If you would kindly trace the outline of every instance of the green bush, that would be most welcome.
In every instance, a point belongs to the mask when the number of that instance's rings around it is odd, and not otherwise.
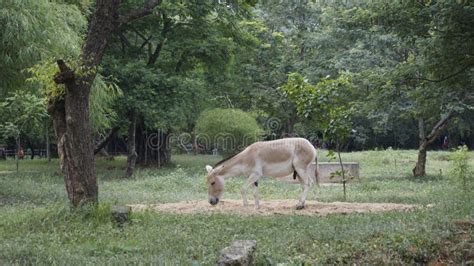
[[[469,156],[468,149],[466,145],[460,146],[450,154],[449,158],[452,164],[451,175],[458,180],[462,182],[462,186],[464,190],[468,190],[468,179],[472,174],[469,168]]]
[[[210,150],[215,148],[227,155],[234,153],[241,150],[250,144],[258,140],[263,131],[257,123],[254,117],[244,111],[236,109],[225,109],[217,108],[205,111],[201,114],[196,123],[195,132],[197,135],[198,142],[205,147],[205,149]]]

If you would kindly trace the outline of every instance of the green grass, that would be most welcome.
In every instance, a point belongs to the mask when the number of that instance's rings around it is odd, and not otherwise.
[[[182,215],[148,212],[134,213],[132,223],[121,229],[115,227],[109,217],[109,206],[115,204],[174,202],[195,199],[207,199],[204,167],[221,159],[211,156],[174,155],[172,166],[162,169],[138,169],[133,180],[122,180],[125,158],[119,157],[112,161],[99,159],[97,163],[101,204],[90,211],[69,211],[62,175],[59,174],[57,160],[50,164],[42,160],[24,160],[20,162],[20,173],[16,174],[14,161],[0,162],[0,264],[128,264],[132,263],[175,264],[215,264],[220,249],[237,239],[257,239],[255,259],[258,264],[345,263],[424,263],[437,260],[455,263],[473,261],[472,246],[474,241],[472,230],[464,231],[452,224],[455,219],[474,219],[474,204],[472,182],[470,191],[462,192],[459,181],[449,177],[450,163],[446,160],[448,152],[430,152],[427,165],[428,177],[413,180],[410,174],[416,159],[416,151],[387,151],[343,153],[343,160],[360,162],[361,180],[348,186],[348,202],[382,202],[434,204],[434,208],[426,208],[410,212],[344,215],[336,214],[325,217],[283,216],[261,217],[257,216],[245,217],[227,214],[204,214]],[[263,200],[270,199],[297,198],[300,192],[299,186],[279,182],[264,177],[259,186]],[[308,199],[326,202],[342,200],[342,188],[338,186],[312,188]],[[244,180],[239,177],[226,182],[225,198],[240,199],[239,190]],[[474,153],[470,153],[470,164],[474,166]],[[320,155],[322,161],[328,161],[323,151]]]

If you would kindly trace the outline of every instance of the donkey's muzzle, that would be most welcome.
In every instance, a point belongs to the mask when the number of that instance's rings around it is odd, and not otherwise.
[[[209,201],[210,204],[212,205],[216,205],[219,201],[219,199],[217,198],[211,198]]]

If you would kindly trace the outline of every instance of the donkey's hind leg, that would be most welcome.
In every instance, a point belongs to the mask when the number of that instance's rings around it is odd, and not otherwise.
[[[310,176],[307,168],[296,168],[297,173],[300,178],[299,179],[302,185],[303,190],[298,203],[296,206],[296,210],[300,210],[304,208],[305,201],[307,197],[308,192],[310,187]]]

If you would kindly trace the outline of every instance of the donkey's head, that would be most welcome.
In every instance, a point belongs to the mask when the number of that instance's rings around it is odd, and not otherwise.
[[[211,166],[207,165],[206,168],[208,174],[207,175],[207,182],[208,190],[209,202],[211,205],[215,205],[218,203],[221,196],[224,190],[224,178],[218,175],[218,171]]]

